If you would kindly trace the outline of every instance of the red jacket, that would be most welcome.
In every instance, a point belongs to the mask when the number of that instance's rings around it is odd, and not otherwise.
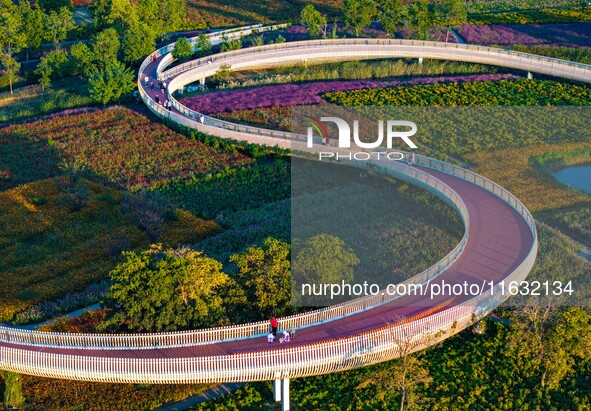
[[[278,321],[274,318],[272,318],[271,321],[271,326],[274,327],[278,327]]]

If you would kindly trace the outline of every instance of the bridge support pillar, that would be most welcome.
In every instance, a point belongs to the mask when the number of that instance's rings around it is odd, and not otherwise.
[[[290,380],[286,378],[282,380],[282,411],[290,411],[290,401],[289,386]]]
[[[281,402],[281,379],[276,379],[275,378],[273,387],[274,397],[275,402]]]
[[[199,84],[201,85],[205,85],[205,77],[200,79],[199,80]]]
[[[527,78],[530,80],[533,80],[534,76],[533,78],[533,74],[532,72],[528,72],[527,74]]]
[[[419,58],[418,59],[418,64],[421,65],[423,64],[423,58],[421,57]]]

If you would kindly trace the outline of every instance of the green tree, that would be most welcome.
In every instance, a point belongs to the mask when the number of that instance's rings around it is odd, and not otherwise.
[[[121,48],[123,53],[123,60],[130,63],[135,63],[142,60],[156,48],[156,38],[155,31],[150,28],[150,26],[143,22],[139,22],[134,24],[127,30],[124,33],[121,44]]]
[[[212,77],[213,80],[218,82],[223,83],[228,81],[232,73],[232,71],[231,66],[227,64],[224,64],[220,66],[220,67]]]
[[[97,68],[102,69],[112,63],[116,62],[120,46],[119,36],[116,30],[112,28],[108,28],[97,34],[93,42],[93,47],[94,63]]]
[[[4,392],[4,397],[3,402],[5,406],[18,409],[22,408],[24,404],[24,400],[22,392],[22,384],[21,375],[17,373],[9,371],[3,371],[2,376],[4,380],[5,387]]]
[[[135,4],[129,0],[112,0],[111,3],[110,15],[108,17],[110,23],[122,28],[128,28],[137,23],[138,19],[137,10]]]
[[[402,27],[406,18],[406,14],[404,6],[402,4],[401,0],[378,0],[378,6],[380,11],[379,15],[382,27],[391,36]]]
[[[466,23],[468,19],[466,9],[463,0],[445,0],[443,9],[443,13],[441,17],[441,22],[447,26],[446,43],[448,42],[450,31],[451,26],[455,26]]]
[[[333,23],[331,31],[331,38],[333,39],[337,39],[338,37],[337,31],[338,27],[338,25],[336,19]]]
[[[139,0],[138,5],[138,15],[140,20],[151,27],[159,38],[163,41],[166,33],[181,30],[187,25],[186,14],[186,7],[185,0]]]
[[[203,33],[198,36],[198,37],[196,45],[196,49],[201,52],[202,56],[204,54],[210,53],[212,49],[212,45],[208,35],[204,33]]]
[[[95,68],[94,61],[94,55],[86,43],[80,42],[73,45],[70,49],[70,55],[72,67],[72,75],[83,75],[87,77],[90,76]]]
[[[263,46],[264,44],[264,40],[262,35],[258,36],[256,36],[252,37],[251,42],[252,46],[254,47]]]
[[[572,371],[574,364],[579,360],[588,361],[591,357],[591,316],[587,308],[577,307],[560,308],[547,306],[530,306],[513,312],[512,319],[513,337],[509,344],[520,356],[527,355],[531,360],[531,365],[540,371],[540,385],[542,389],[555,389],[567,373]]]
[[[182,30],[187,25],[186,16],[186,5],[185,0],[162,0],[157,3],[159,3],[160,19],[162,22],[162,32],[160,33],[162,40],[165,33]]]
[[[382,368],[374,373],[362,378],[358,388],[362,388],[369,385],[378,386],[377,397],[382,400],[392,391],[397,391],[400,396],[400,406],[398,410],[402,411],[414,409],[418,399],[417,387],[421,385],[428,386],[432,380],[429,374],[426,361],[422,358],[423,352],[415,352],[433,344],[436,340],[442,336],[443,332],[432,333],[428,329],[406,328],[404,326],[398,329],[394,341],[397,360],[390,368]]]
[[[377,14],[376,5],[372,0],[345,0],[344,5],[344,11],[347,27],[353,27],[357,36],[359,36],[362,29],[369,25]]]
[[[26,43],[26,37],[23,32],[23,17],[18,7],[10,0],[0,0],[0,64],[3,66],[9,81],[10,92],[12,95],[13,89],[13,84],[17,77],[20,66],[14,55],[19,52]]]
[[[433,25],[433,13],[429,4],[429,0],[419,0],[415,3],[413,3],[409,9],[409,28],[415,31],[418,39],[425,40],[429,40],[429,30]]]
[[[64,7],[68,9],[73,9],[73,0],[39,0],[39,5],[45,12],[58,11]]]
[[[138,22],[138,11],[135,3],[129,0],[96,0],[89,9],[92,13],[94,18],[94,24],[96,29],[100,30],[111,27],[115,28],[119,31],[123,31]]]
[[[299,249],[293,262],[293,271],[299,276],[304,279],[309,283],[324,284],[347,283],[353,281],[354,268],[361,262],[352,250],[344,247],[344,241],[337,237],[323,233],[312,237],[305,242]]]
[[[172,55],[174,58],[182,61],[187,60],[194,54],[194,48],[187,38],[181,37],[176,41],[175,46],[172,52]]]
[[[425,361],[418,355],[408,354],[394,362],[392,366],[387,368],[381,368],[373,373],[361,378],[360,383],[356,388],[361,389],[373,384],[377,388],[377,398],[383,401],[388,394],[394,391],[399,393],[400,397],[400,411],[413,409],[417,401],[416,389],[418,385],[422,384],[426,386],[432,381]]]
[[[53,43],[55,51],[60,49],[60,42],[66,39],[68,33],[74,26],[74,21],[72,11],[66,7],[61,7],[58,12],[54,10],[50,11],[46,16],[45,21],[45,38]]]
[[[229,51],[238,50],[242,48],[242,39],[238,37],[236,38],[229,38],[225,37],[224,39],[223,37],[223,42],[220,47],[221,52],[225,52]]]
[[[109,20],[109,16],[111,15],[112,1],[110,0],[96,0],[88,6],[89,12],[93,18],[93,22],[95,29],[100,30],[107,28],[110,25]]]
[[[289,254],[291,249],[288,243],[272,238],[267,238],[261,247],[249,247],[245,252],[231,256],[230,261],[236,264],[239,270],[235,280],[245,288],[245,294],[250,306],[250,310],[255,313],[258,319],[266,318],[284,314],[290,303],[291,291],[291,278]]]
[[[10,94],[12,94],[12,86],[17,79],[17,75],[22,65],[13,57],[9,57],[11,56],[7,53],[2,53],[0,56],[0,63],[4,69],[5,74],[8,79],[8,83],[10,88]]]
[[[318,11],[315,8],[312,4],[308,4],[302,9],[301,14],[301,20],[303,24],[307,26],[308,31],[311,36],[315,37],[319,35],[322,29],[326,24],[326,18]]]
[[[29,60],[29,52],[36,52],[40,50],[44,34],[44,15],[42,11],[39,7],[31,7],[31,4],[29,0],[21,0],[19,6],[23,21],[23,25],[22,30],[25,37],[26,51],[26,59]]]
[[[96,101],[104,105],[110,102],[118,101],[123,96],[135,89],[134,74],[129,68],[125,67],[122,63],[116,61],[108,64],[106,68],[101,71],[96,70],[89,79],[89,89],[90,97]]]
[[[158,332],[214,325],[224,317],[223,301],[219,291],[229,280],[228,276],[221,271],[222,265],[217,261],[189,248],[165,249],[160,245],[154,245],[149,250],[141,252],[123,252],[124,260],[111,273],[112,285],[108,296],[107,305],[113,307],[109,317],[100,328],[125,325],[129,330]]]
[[[164,23],[161,18],[159,0],[138,0],[138,16],[140,21],[150,27],[153,31],[156,37],[161,36],[164,32]]]
[[[13,84],[18,79],[17,75],[20,69],[21,65],[15,58],[11,57],[6,53],[0,54],[0,63],[4,68],[6,77],[9,81],[9,85],[10,93],[13,94]]]
[[[51,85],[51,77],[53,73],[53,70],[49,61],[47,57],[45,56],[41,58],[41,59],[34,73],[39,77],[39,82],[43,90]]]
[[[61,50],[54,50],[48,53],[42,57],[41,62],[47,62],[43,64],[47,64],[51,71],[50,76],[55,79],[63,78],[68,76],[72,74],[72,61],[69,57],[67,50],[59,49]],[[47,70],[45,67],[41,70]],[[41,71],[37,74],[41,75]]]

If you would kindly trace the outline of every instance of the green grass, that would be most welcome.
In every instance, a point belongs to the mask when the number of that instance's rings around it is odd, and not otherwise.
[[[591,206],[581,207],[574,210],[558,211],[551,217],[551,221],[563,230],[567,232],[573,233],[573,235],[585,241],[589,244],[591,244]]]
[[[496,13],[492,12],[486,13],[470,14],[468,20],[469,24],[562,24],[591,21],[591,10],[588,6],[584,11],[580,8],[564,9],[548,9],[528,10]]]
[[[255,0],[247,2],[235,0],[219,0],[214,2],[203,0],[187,0],[187,16],[194,23],[205,23],[211,28],[263,23],[291,21],[299,21],[301,11],[306,4],[311,3],[322,13],[332,19],[336,16],[342,16],[342,0],[330,0],[326,1],[314,0],[310,1],[296,0],[289,2],[285,2],[277,0]]]
[[[399,59],[389,59],[385,60],[357,61],[321,64],[299,65],[266,70],[239,72],[233,73],[229,82],[217,88],[249,87],[264,85],[326,80],[379,79],[393,77],[411,77],[422,76],[496,73],[503,70],[498,68],[484,65],[449,61],[429,60],[420,65],[411,60]]]
[[[72,185],[65,177],[56,177],[18,186],[0,193],[0,224],[3,228],[0,238],[0,251],[4,257],[0,261],[0,270],[6,275],[0,276],[0,321],[10,320],[15,314],[41,302],[54,300],[68,292],[79,291],[90,284],[104,280],[116,264],[122,251],[148,246],[151,240],[148,234],[140,228],[136,211],[131,207],[121,191],[87,180],[81,180]],[[180,210],[174,219],[163,220],[160,241],[173,245],[184,244],[199,240],[218,231],[217,224],[194,217],[191,213]],[[76,192],[78,198],[84,198],[80,206],[74,206],[72,192]]]
[[[383,88],[333,92],[325,94],[324,98],[331,103],[347,106],[446,106],[542,106],[551,105],[578,106],[591,104],[591,88],[581,85],[549,80],[498,80],[500,81],[420,85],[389,88]]]
[[[0,96],[0,123],[8,122],[15,123],[30,118],[50,114],[68,109],[87,106],[91,106],[97,104],[90,98],[86,85],[75,79],[69,79],[57,82],[43,91],[39,85],[28,86],[15,90],[14,94],[4,93]]]
[[[285,187],[286,199],[273,202],[268,202],[256,208],[221,214],[216,220],[224,229],[220,234],[210,237],[195,245],[199,249],[204,249],[207,254],[226,262],[230,255],[254,244],[260,244],[266,238],[271,236],[288,241],[295,235],[307,238],[323,227],[322,231],[338,236],[363,260],[356,272],[357,278],[367,278],[370,274],[376,282],[393,282],[407,278],[427,268],[440,259],[458,243],[463,233],[462,225],[456,212],[444,203],[429,193],[392,179],[377,177],[360,178],[358,170],[345,167],[338,174],[347,184],[326,176],[332,171],[318,172],[318,167],[308,167],[300,159],[298,165],[292,167],[298,181],[307,180],[315,182],[304,194],[300,184],[291,190],[292,195],[291,202],[287,198],[290,193],[290,181],[277,182]],[[342,215],[355,216],[358,226],[364,227],[363,232],[348,229],[347,225],[340,224]],[[292,206],[299,210],[295,218],[304,218],[306,223],[293,219]],[[300,227],[296,232],[290,232],[293,224]],[[370,205],[365,202],[366,198],[375,198]],[[331,204],[327,207],[318,207],[318,204]],[[302,209],[310,211],[302,216]],[[375,274],[374,270],[386,274]]]

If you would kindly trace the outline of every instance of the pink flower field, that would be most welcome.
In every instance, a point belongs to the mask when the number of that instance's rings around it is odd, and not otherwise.
[[[483,44],[487,45],[491,44],[504,45],[516,44],[529,45],[539,45],[543,44],[560,46],[575,47],[591,47],[591,23],[575,23],[571,24],[546,24],[542,25],[538,24],[520,25],[465,25],[461,26],[460,33],[467,43],[476,44]]]
[[[510,74],[476,74],[469,75],[418,77],[406,79],[384,80],[323,81],[298,84],[284,84],[214,92],[193,96],[182,100],[183,104],[196,111],[206,114],[211,114],[256,108],[292,106],[296,105],[323,104],[322,94],[337,91],[347,91],[351,90],[425,84],[500,80],[513,78],[517,76]]]

